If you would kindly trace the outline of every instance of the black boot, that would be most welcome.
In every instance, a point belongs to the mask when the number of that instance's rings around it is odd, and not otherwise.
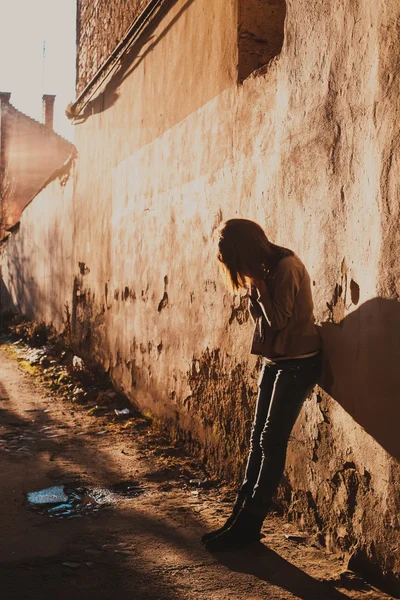
[[[220,534],[206,541],[205,546],[210,551],[234,550],[245,547],[250,544],[259,541],[261,528],[265,515],[244,507],[238,515],[230,527]]]
[[[201,539],[203,544],[206,544],[208,541],[224,532],[229,529],[234,522],[238,515],[242,507],[246,497],[246,492],[241,490],[237,496],[237,498],[233,507],[232,512],[223,526],[218,529],[203,535]]]

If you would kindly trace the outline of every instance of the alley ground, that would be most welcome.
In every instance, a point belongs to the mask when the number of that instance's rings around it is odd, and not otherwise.
[[[15,349],[3,340],[0,350],[0,529],[0,596],[2,600],[93,600],[162,600],[256,600],[260,599],[283,600],[301,599],[336,600],[349,598],[369,600],[391,598],[347,570],[342,558],[327,553],[309,536],[305,535],[276,515],[271,515],[263,527],[264,539],[244,552],[210,554],[200,544],[201,535],[221,523],[229,511],[232,490],[207,478],[201,464],[154,433],[144,420],[95,415],[87,406],[75,404],[55,394],[17,360]],[[74,489],[83,496],[79,510],[57,514],[27,503],[27,493],[54,486],[63,486],[66,491]]]

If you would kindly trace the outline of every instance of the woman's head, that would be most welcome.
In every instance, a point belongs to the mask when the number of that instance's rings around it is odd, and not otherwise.
[[[250,220],[244,219],[230,219],[223,224],[218,230],[217,234],[218,252],[217,256],[226,271],[227,277],[232,286],[236,290],[245,286],[247,278],[254,279],[261,279],[263,275],[262,265],[267,261],[267,257],[270,252],[270,243],[261,227],[256,223]]]
[[[271,243],[263,230],[257,223],[246,219],[230,219],[221,225],[217,231],[217,242],[218,246],[217,257],[224,268],[229,282],[234,290],[246,286],[246,280],[253,279],[262,279],[265,275],[265,268],[272,268],[285,255],[293,253],[288,250]]]

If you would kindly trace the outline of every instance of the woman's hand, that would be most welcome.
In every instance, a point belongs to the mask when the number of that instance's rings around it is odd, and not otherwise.
[[[258,292],[258,295],[262,295],[263,294],[268,293],[268,289],[266,283],[264,279],[259,279],[261,280],[255,280],[253,286],[254,284],[254,286]]]
[[[247,292],[247,293],[249,297],[253,302],[256,301],[257,301],[258,296],[258,292],[255,284],[253,280],[251,280],[246,284]]]
[[[268,325],[271,326],[272,321],[273,309],[273,304],[270,293],[267,286],[265,279],[258,279],[253,282],[256,288],[258,296],[257,300],[261,308]]]

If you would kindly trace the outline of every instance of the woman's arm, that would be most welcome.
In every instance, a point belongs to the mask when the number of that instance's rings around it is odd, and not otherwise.
[[[249,297],[248,311],[249,310],[252,319],[254,323],[258,320],[257,319],[263,315],[263,312],[258,302],[257,301],[253,302]]]
[[[263,312],[259,303],[258,302],[258,292],[256,287],[253,283],[249,283],[247,287],[248,293],[248,309],[250,313],[252,319],[255,323],[258,318],[262,316]]]
[[[258,293],[258,302],[267,321],[272,330],[278,330],[283,329],[286,325],[293,312],[295,300],[297,294],[301,286],[304,276],[304,268],[300,268],[287,259],[283,259],[277,269],[275,277],[274,293],[272,297],[264,280],[257,281],[256,285]]]

